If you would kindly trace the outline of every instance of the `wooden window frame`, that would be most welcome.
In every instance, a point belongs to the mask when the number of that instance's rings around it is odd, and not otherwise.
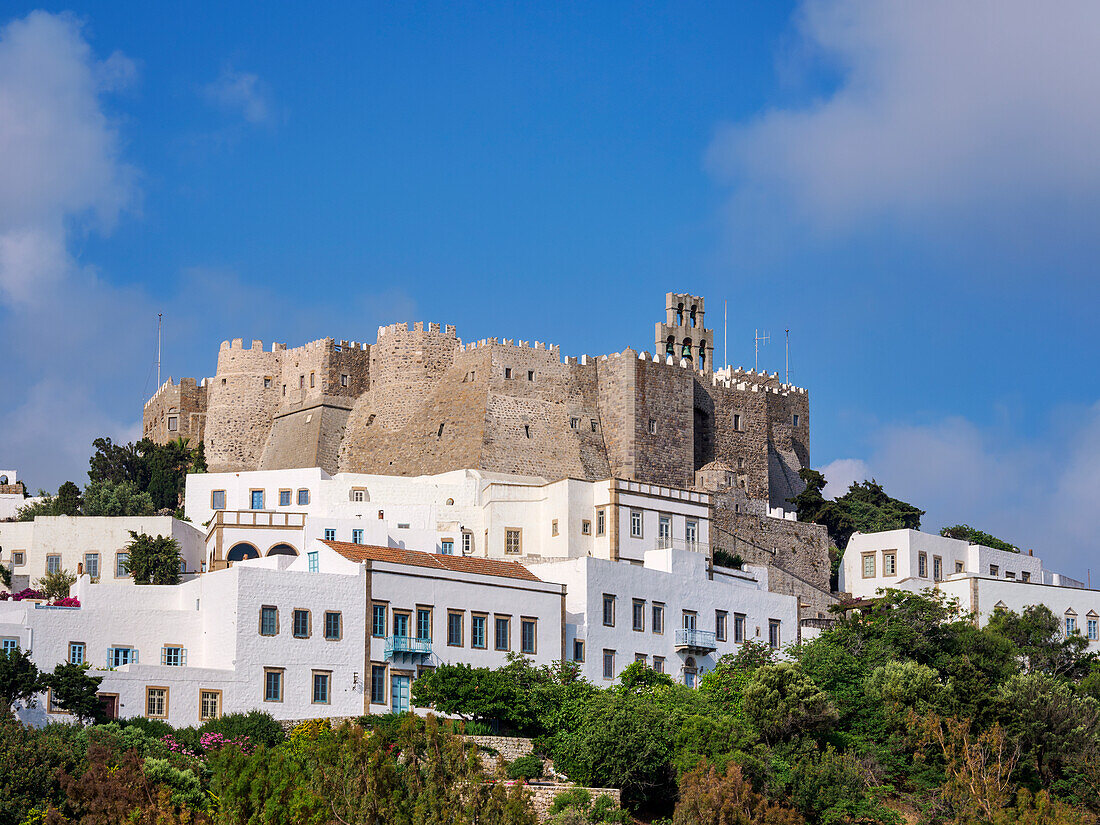
[[[283,703],[285,695],[285,674],[286,668],[282,667],[263,667],[263,682],[262,686],[263,698],[263,702],[268,703]],[[267,698],[268,694],[267,687],[268,674],[277,673],[279,676],[279,699],[271,699]]]
[[[448,609],[447,642],[447,646],[452,647],[465,647],[465,637],[464,633],[465,623],[465,610],[460,610]],[[451,641],[451,621],[452,617],[457,617],[458,621],[458,635],[459,641],[457,644]]]
[[[170,687],[158,685],[146,685],[145,691],[144,710],[143,717],[150,719],[155,719],[166,720],[169,716]],[[164,705],[163,714],[153,715],[149,713],[150,690],[164,690]]]
[[[666,658],[662,656],[653,655],[653,664],[652,668],[655,672],[664,674],[666,671]]]
[[[161,650],[161,666],[170,667],[186,667],[187,650],[186,646],[180,643],[175,643],[169,642],[163,644]],[[168,665],[167,652],[170,649],[179,651],[179,659],[180,663],[177,665]]]
[[[87,645],[85,642],[75,641],[69,641],[67,644],[67,653],[66,662],[73,664],[83,664],[88,661],[87,650]],[[72,655],[72,650],[75,645],[79,645],[82,649],[82,657],[80,662],[73,662]]]
[[[747,615],[743,613],[734,612],[734,631],[733,644],[742,644],[746,641],[747,621]]]
[[[55,709],[52,692],[52,688],[47,688],[45,705],[47,714],[52,715],[71,715],[71,711],[59,708]]]
[[[420,630],[420,613],[426,611],[428,615],[428,632],[427,641],[434,643],[434,605],[427,605],[417,604],[414,612],[415,622],[415,634],[414,638],[421,639],[419,634]]]
[[[493,650],[499,652],[507,652],[512,650],[511,623],[513,618],[512,614],[500,614],[494,613],[494,641]],[[507,627],[506,640],[506,645],[502,647],[499,640],[499,621],[504,621]]]
[[[521,556],[523,547],[523,532],[522,528],[512,527],[506,527],[505,532],[504,553],[507,555]],[[513,533],[518,534],[518,549],[514,551],[509,551],[509,534]]]
[[[47,575],[51,573],[50,568],[50,559],[57,559],[57,572],[59,572],[63,569],[62,558],[62,554],[58,553],[48,553],[45,557],[45,572]]]
[[[128,551],[120,551],[115,551],[114,558],[114,579],[121,579],[132,578],[128,569],[129,557]],[[119,557],[124,555],[127,559],[127,569],[126,573],[122,575],[118,575],[119,567]]]
[[[596,536],[604,536],[607,532],[607,510],[604,506],[596,509]]]
[[[573,650],[573,661],[577,663],[585,663],[585,640],[574,638],[573,643],[574,641]],[[576,653],[580,650],[580,656],[578,659]]]
[[[401,609],[395,608],[390,611],[391,619],[389,627],[391,636],[397,636],[395,629],[396,620],[400,616],[405,616],[407,621],[407,626],[410,630],[414,630],[413,619],[413,612],[408,609]],[[407,635],[406,638],[416,638],[411,635]]]
[[[632,598],[632,630],[635,632],[645,632],[646,606],[646,600],[637,598]],[[640,614],[641,620],[639,624],[638,618]]]
[[[928,554],[922,551],[918,553],[918,578],[928,578]]]
[[[84,573],[91,577],[92,575],[89,571],[89,558],[95,558],[96,566],[97,571],[94,577],[99,578],[101,574],[101,554],[98,552],[86,552],[84,555]]]
[[[388,602],[373,601],[371,605],[371,615],[370,619],[371,623],[370,630],[370,634],[372,638],[386,638],[386,631],[389,626],[389,606]],[[380,634],[375,633],[375,612],[380,606],[383,610],[383,617],[382,628],[383,632]]]
[[[13,551],[12,556],[11,563],[13,567],[18,566],[22,566],[26,564],[25,557],[25,551],[19,550],[21,551]]]
[[[261,604],[258,614],[258,632],[260,636],[269,637],[279,636],[280,624],[279,608],[274,605],[267,605]],[[275,633],[263,633],[263,618],[265,609],[271,609],[275,611]]]
[[[607,681],[614,681],[616,650],[612,649],[603,649],[601,660],[601,670],[602,678]],[[610,672],[609,676],[607,666],[609,654],[611,663]]]
[[[297,607],[292,609],[292,638],[305,640],[312,638],[312,613],[310,609]],[[302,636],[297,635],[296,630],[296,614],[303,612],[306,614],[306,635]]]
[[[482,650],[489,650],[488,639],[488,623],[489,614],[484,612],[477,612],[471,611],[471,649]],[[484,621],[484,643],[480,645],[475,644],[474,630],[475,622],[479,618]]]
[[[651,605],[651,632],[656,635],[664,635],[665,629],[665,621],[666,607],[665,603],[659,602],[653,602]],[[660,621],[655,621],[655,617],[660,615]]]
[[[250,488],[248,501],[249,505],[248,509],[254,511],[260,510],[261,511],[267,509],[266,504],[266,488]],[[261,493],[262,499],[261,498],[262,505],[259,509],[252,506],[253,502],[253,493],[257,492]]]
[[[278,507],[287,507],[292,506],[293,498],[293,489],[289,488],[280,488],[278,491]],[[286,504],[283,504],[283,497],[285,493],[286,499]]]
[[[715,610],[715,631],[716,641],[720,641],[724,642],[728,641],[728,610]]]
[[[520,652],[524,655],[537,655],[538,651],[538,621],[537,617],[525,616],[520,616]],[[532,626],[532,645],[530,650],[524,649],[524,628],[528,625]]]
[[[374,705],[389,706],[389,670],[386,662],[370,661],[369,682],[367,688],[369,696],[368,705]],[[376,669],[380,669],[382,673],[381,690],[381,701],[375,701],[374,692],[374,675]]]
[[[216,512],[221,511],[226,509],[227,501],[227,491],[224,489],[212,489],[210,492],[210,509]],[[215,494],[222,493],[222,507],[215,507]]]
[[[882,568],[882,576],[885,578],[894,578],[898,576],[897,550],[893,550],[883,551]],[[888,559],[892,560],[893,572],[888,572]]]
[[[310,704],[315,705],[332,705],[331,697],[332,689],[332,676],[333,672],[330,670],[312,670],[310,686],[311,698]],[[323,701],[318,701],[316,697],[316,676],[326,676],[326,699]]]
[[[615,627],[616,623],[616,596],[613,594],[603,593],[601,603],[601,616],[602,626],[607,627]],[[610,623],[608,620],[607,606],[610,600],[611,607],[610,618]]]
[[[943,581],[943,560],[942,556],[933,555],[933,581]],[[936,568],[939,567],[939,576],[936,575]]]
[[[223,709],[223,691],[219,689],[200,688],[198,704],[199,710],[199,721],[204,722],[213,719],[221,718]],[[203,694],[213,694],[217,696],[217,706],[216,715],[212,717],[203,716]]]
[[[324,611],[324,618],[323,637],[325,641],[334,642],[338,642],[343,640],[343,630],[342,611],[330,610]],[[328,635],[329,615],[337,616],[338,635],[334,637]]]
[[[877,554],[873,551],[869,551],[861,553],[861,562],[862,566],[861,571],[863,579],[871,579],[877,577]],[[867,571],[868,567],[868,560],[870,560],[871,566],[871,571],[869,575]]]
[[[592,536],[592,521],[589,519],[582,519],[581,524],[581,534],[587,536]]]
[[[309,488],[297,488],[295,496],[296,506],[309,506],[311,497]],[[301,501],[305,493],[305,502]]]

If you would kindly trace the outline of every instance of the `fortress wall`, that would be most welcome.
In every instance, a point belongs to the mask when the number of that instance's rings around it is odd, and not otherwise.
[[[621,356],[634,364],[634,412],[632,425],[634,442],[635,478],[640,481],[682,487],[693,487],[695,466],[694,431],[694,386],[695,374],[691,369],[652,361],[651,357],[640,358],[628,348]],[[650,433],[650,419],[655,422],[656,433]]]
[[[337,471],[339,447],[343,439],[351,405],[348,399],[331,398],[308,404],[298,409],[278,413],[273,420],[271,431],[264,448],[258,468],[262,470],[271,469],[311,467],[319,466],[331,474]]]
[[[744,481],[744,489],[750,498],[768,499],[768,447],[769,434],[766,392],[759,389],[753,391],[750,384],[727,387],[719,384],[704,388],[715,403],[715,457],[729,465],[735,471],[735,482],[739,487]]]
[[[282,374],[281,364],[282,350],[264,352],[261,341],[253,341],[250,349],[244,349],[242,339],[234,339],[232,343],[223,342],[219,351],[217,373],[208,390],[208,414],[205,432],[205,453],[209,468],[216,473],[254,469],[258,466],[271,429],[272,418],[280,407],[281,397],[280,383],[274,379]],[[265,387],[265,377],[270,379],[271,387]]]
[[[143,436],[152,439],[155,443],[163,444],[181,437],[189,440],[193,446],[203,440],[207,406],[207,387],[192,378],[182,378],[175,384],[170,376],[143,407]],[[168,429],[168,415],[178,416],[178,428],[175,432]]]
[[[610,474],[615,478],[635,479],[636,459],[634,432],[635,414],[635,372],[637,367],[632,358],[620,357],[600,358],[596,361],[599,416]]]
[[[408,330],[408,324],[397,324],[380,328],[377,343],[370,348],[369,367],[372,400],[371,411],[376,417],[372,425],[391,431],[399,430],[406,424],[453,362],[460,345],[451,325],[442,333],[438,324],[430,324],[426,331],[423,323],[416,323],[412,331]]]

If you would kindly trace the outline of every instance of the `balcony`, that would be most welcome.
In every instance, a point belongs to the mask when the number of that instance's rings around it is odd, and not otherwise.
[[[669,549],[684,551],[701,553],[709,555],[710,551],[710,547],[707,543],[695,540],[677,539],[665,537],[658,537],[655,544],[654,549],[662,550]]]
[[[430,657],[432,652],[430,639],[422,639],[414,637],[393,635],[386,637],[384,658],[404,661],[415,660]]]
[[[703,655],[713,652],[717,649],[716,642],[716,636],[714,632],[690,629],[677,629],[675,637],[675,644],[676,650],[690,653]]]

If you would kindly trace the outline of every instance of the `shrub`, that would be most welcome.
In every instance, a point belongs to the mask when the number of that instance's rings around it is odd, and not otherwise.
[[[725,774],[721,776],[711,765],[701,764],[697,769],[683,778],[680,787],[680,795],[673,818],[673,825],[804,825],[805,821],[795,810],[771,803],[764,797],[753,790],[750,784],[743,776],[739,766],[730,763]]]
[[[161,720],[145,718],[146,717],[132,717],[120,721],[117,726],[123,728],[135,728],[139,729],[151,739],[160,739],[175,732],[173,727],[169,724]],[[105,728],[110,726],[104,725]]]
[[[268,713],[256,709],[246,713],[233,713],[206,722],[198,729],[200,734],[209,733],[218,733],[230,740],[240,740],[246,737],[253,746],[265,745],[273,747],[285,741],[286,735],[281,725]]]
[[[507,765],[507,774],[510,779],[518,779],[529,780],[535,778],[541,777],[543,773],[543,764],[541,759],[533,755],[528,755],[517,758]]]
[[[61,569],[55,572],[49,573],[34,582],[35,589],[41,593],[41,597],[56,601],[67,598],[71,587],[76,581],[77,577],[74,573]]]

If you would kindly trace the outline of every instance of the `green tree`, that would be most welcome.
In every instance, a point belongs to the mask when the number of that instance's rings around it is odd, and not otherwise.
[[[88,516],[141,516],[154,514],[156,509],[152,499],[148,493],[141,489],[133,482],[105,480],[91,482],[84,491],[84,514]]]
[[[790,500],[800,521],[816,523],[825,526],[832,541],[840,550],[845,549],[852,532],[873,532],[904,528],[918,530],[924,512],[915,506],[889,496],[875,480],[853,483],[845,494],[832,501],[824,498],[823,492],[826,482],[824,474],[804,467],[798,474],[806,485],[801,493]]]
[[[57,572],[49,573],[34,582],[34,588],[42,593],[45,598],[55,601],[69,597],[70,587],[77,581],[77,577],[74,573],[60,568]]]
[[[738,765],[730,763],[724,775],[719,775],[714,766],[705,763],[682,779],[672,825],[804,825],[805,821],[798,812],[790,808],[769,802],[764,796],[755,792]]]
[[[941,528],[940,535],[946,537],[968,541],[971,544],[976,544],[1015,553],[1019,553],[1019,548],[1005,541],[965,524],[958,524]]]
[[[631,663],[620,673],[618,691],[624,693],[637,693],[649,691],[656,687],[669,686],[675,684],[671,676],[665,673],[660,673],[648,667],[645,663],[636,661]]]
[[[29,707],[33,707],[35,695],[41,691],[41,676],[38,669],[30,657],[30,652],[17,648],[8,650],[0,650],[0,701],[5,709],[5,716],[11,709],[13,704],[18,701]]]
[[[1030,672],[1041,672],[1049,674],[1079,677],[1088,672],[1093,657],[1087,656],[1088,641],[1082,634],[1063,636],[1061,621],[1046,605],[1029,605],[1020,613],[1003,609],[995,610],[988,623],[988,630],[1010,640],[1020,651]]]
[[[838,718],[838,713],[828,695],[793,662],[783,662],[758,668],[747,681],[743,690],[745,714],[761,733],[765,741],[770,744],[787,739],[796,733],[813,734],[827,730]]]
[[[180,547],[177,541],[170,536],[160,536],[152,537],[147,534],[130,531],[131,541],[127,546],[129,571],[137,584],[176,585],[180,580]]]
[[[12,585],[12,568],[11,568],[0,563],[0,584],[10,589]]]
[[[71,481],[66,481],[59,487],[57,495],[54,501],[55,515],[76,516],[80,514],[82,502],[80,491],[76,484]]]
[[[103,677],[90,675],[87,663],[80,665],[67,662],[56,665],[52,673],[41,676],[42,686],[50,689],[53,703],[82,720],[99,720],[103,718],[103,709],[97,693]]]

